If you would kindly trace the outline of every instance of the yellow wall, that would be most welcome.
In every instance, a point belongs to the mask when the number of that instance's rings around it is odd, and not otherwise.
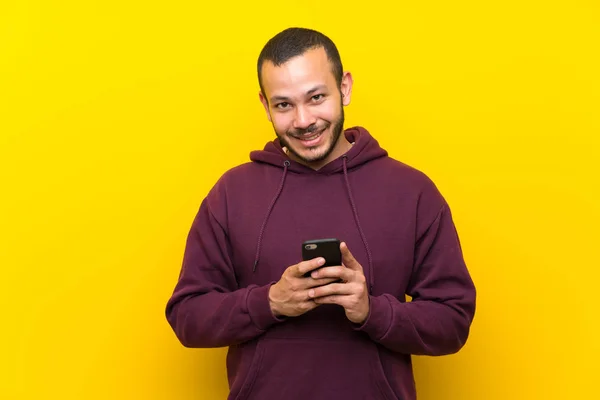
[[[415,360],[420,399],[598,399],[599,338],[600,200],[598,169],[600,122],[600,9],[596,1],[432,1],[383,6],[372,2],[219,2],[203,5],[201,1],[17,1],[0,3],[0,252],[2,309],[0,399],[223,399],[226,394],[224,350],[189,350],[179,344],[164,319],[164,307],[179,271],[185,236],[200,200],[224,170],[248,159],[248,153],[274,136],[258,100],[254,61],[267,37],[292,24],[322,29],[338,43],[346,67],[355,74],[353,102],[347,110],[348,125],[361,124],[371,130],[392,155],[425,171],[436,181],[453,207],[468,262],[479,291],[478,309],[470,341],[459,355]]]

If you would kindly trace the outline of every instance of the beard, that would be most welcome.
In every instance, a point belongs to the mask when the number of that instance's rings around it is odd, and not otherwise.
[[[283,148],[284,147],[298,159],[304,163],[311,163],[323,161],[325,159],[331,154],[339,140],[342,133],[345,119],[343,105],[340,103],[340,117],[333,122],[326,122],[320,125],[314,124],[305,129],[295,129],[287,130],[284,134],[280,134],[275,129],[275,132]],[[331,126],[331,137],[322,153],[313,154],[309,156],[299,154],[289,143],[287,139],[289,137],[299,137],[306,133],[311,133],[328,130]]]

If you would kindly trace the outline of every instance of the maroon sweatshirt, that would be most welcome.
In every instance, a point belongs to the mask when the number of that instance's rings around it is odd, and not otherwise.
[[[226,172],[204,199],[194,220],[188,237],[180,276],[166,309],[167,319],[182,345],[195,348],[229,347],[226,362],[231,399],[292,400],[415,399],[416,395],[410,355],[444,355],[457,352],[466,342],[475,310],[476,291],[464,261],[459,240],[448,205],[431,180],[421,172],[392,158],[363,127],[346,129],[345,136],[354,144],[348,153],[317,171],[290,160],[282,150],[278,140],[267,143],[263,150],[250,153],[251,161]],[[364,324],[356,325],[347,320],[342,306],[324,304],[299,317],[275,318],[271,312],[268,299],[269,287],[279,279],[286,268],[301,261],[301,243],[306,240],[331,237],[344,241],[363,268],[370,292],[370,312]],[[412,301],[405,301],[405,293],[412,297]]]

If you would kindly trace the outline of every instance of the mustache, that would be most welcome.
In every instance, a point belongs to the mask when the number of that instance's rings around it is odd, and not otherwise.
[[[292,129],[287,132],[289,135],[297,137],[300,136],[307,134],[313,133],[325,129],[329,126],[327,125],[320,127],[316,124],[311,124],[311,125],[304,129]]]

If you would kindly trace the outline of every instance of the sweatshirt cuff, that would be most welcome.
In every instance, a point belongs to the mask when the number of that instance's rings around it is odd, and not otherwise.
[[[370,306],[369,313],[363,324],[356,327],[355,330],[364,331],[375,340],[379,340],[383,338],[391,326],[393,314],[392,311],[392,307],[388,299],[383,296],[370,296]]]
[[[252,288],[249,292],[247,298],[247,306],[250,317],[254,324],[261,330],[267,330],[268,328],[276,323],[284,321],[284,318],[277,318],[272,312],[269,302],[268,296],[270,287],[276,282],[273,282],[264,286]]]

